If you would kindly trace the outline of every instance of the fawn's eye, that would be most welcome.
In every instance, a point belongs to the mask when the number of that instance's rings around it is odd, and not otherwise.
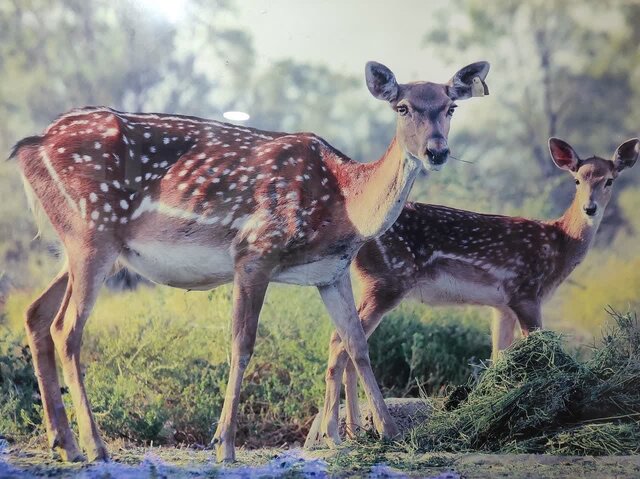
[[[397,107],[397,111],[401,116],[405,116],[408,112],[408,107],[405,105],[400,105]]]
[[[457,105],[453,105],[448,109],[447,114],[447,116],[451,117],[455,111],[455,110],[457,107]]]
[[[613,180],[614,179],[610,178],[608,179],[607,179],[605,183],[605,187],[608,187],[612,185],[613,181]]]
[[[580,183],[580,182],[577,178],[575,181],[576,186],[577,185],[581,184]]]

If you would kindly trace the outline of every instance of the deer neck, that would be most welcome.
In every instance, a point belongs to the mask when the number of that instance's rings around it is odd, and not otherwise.
[[[568,270],[567,274],[573,270],[585,257],[591,245],[601,221],[602,215],[600,214],[592,220],[586,217],[581,210],[581,207],[576,197],[570,206],[560,218],[553,223],[563,232],[566,240],[566,259],[564,268]]]
[[[374,238],[385,232],[396,221],[402,210],[415,180],[421,167],[418,159],[406,153],[394,137],[387,151],[378,161],[371,163],[361,163],[353,166],[353,170],[349,173],[350,179],[345,192],[348,217],[361,236],[367,239]]]

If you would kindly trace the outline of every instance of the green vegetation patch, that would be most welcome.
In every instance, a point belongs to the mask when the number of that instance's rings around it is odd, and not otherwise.
[[[589,361],[581,362],[564,351],[561,336],[550,331],[535,332],[525,339],[517,342],[484,372],[465,399],[459,400],[460,391],[454,392],[457,400],[447,402],[427,421],[414,431],[412,441],[418,450],[459,452],[476,451],[514,453],[545,453],[567,455],[609,455],[636,454],[640,451],[640,330],[636,315],[623,315],[610,311],[616,323],[606,334]]]
[[[128,293],[104,292],[94,310],[84,335],[81,359],[85,369],[85,381],[90,401],[101,432],[107,440],[122,440],[139,445],[207,445],[213,434],[222,406],[229,369],[230,343],[231,287],[222,287],[210,292],[184,292],[176,289],[139,287],[137,291]],[[329,337],[333,327],[316,291],[312,289],[274,285],[267,296],[258,331],[255,352],[245,375],[241,395],[238,426],[238,444],[250,448],[302,444],[312,420],[322,403]],[[490,354],[490,343],[487,323],[479,313],[465,309],[433,311],[413,305],[403,305],[388,316],[372,339],[371,362],[389,396],[418,395],[418,383],[426,392],[436,392],[446,385],[464,382],[472,370],[469,365]],[[0,314],[0,434],[11,440],[24,442],[43,435],[40,398],[23,327],[23,316],[34,293],[13,293],[4,314]],[[69,395],[64,387],[63,397],[73,427],[76,419]]]

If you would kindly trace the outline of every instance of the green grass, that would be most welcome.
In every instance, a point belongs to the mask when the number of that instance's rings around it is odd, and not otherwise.
[[[141,287],[137,291],[126,293],[103,292],[87,325],[82,352],[87,390],[100,428],[108,439],[127,439],[138,444],[206,444],[212,436],[222,405],[227,378],[230,344],[231,287],[221,287],[212,292],[190,292],[162,287]],[[301,442],[323,399],[325,368],[332,325],[315,289],[277,285],[270,288],[261,318],[255,352],[245,375],[239,413],[238,444],[254,447]],[[434,311],[409,304],[400,307],[385,320],[371,341],[372,364],[387,395],[418,395],[417,383],[432,392],[438,392],[442,386],[463,382],[471,369],[469,363],[489,356],[489,333],[487,321],[466,309]],[[11,414],[3,414],[0,432],[22,440],[42,433],[38,395],[23,332],[22,316],[35,293],[16,293],[10,298],[0,328],[13,342],[0,343],[0,363],[13,373],[0,390],[0,404],[10,404]]]
[[[528,338],[517,342],[484,372],[466,399],[459,404],[447,408],[447,403],[414,431],[412,437],[413,446],[416,450],[458,452],[478,451],[500,453],[542,453],[568,455],[612,455],[637,454],[640,450],[640,328],[636,315],[623,315],[610,311],[616,323],[606,331],[601,345],[596,348],[591,359],[585,362],[579,361],[564,350],[562,337],[550,331],[533,332]]]

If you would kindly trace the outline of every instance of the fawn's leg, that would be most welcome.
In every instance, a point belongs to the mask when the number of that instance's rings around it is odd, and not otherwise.
[[[218,462],[230,462],[235,461],[235,451],[234,446],[236,430],[238,404],[243,376],[253,353],[259,316],[268,285],[269,277],[268,273],[255,264],[242,263],[236,265],[233,292],[232,344],[231,357],[231,367],[223,407],[218,425],[212,442],[215,446]]]
[[[51,326],[51,334],[61,362],[65,382],[69,389],[75,409],[78,423],[80,444],[85,451],[89,461],[108,459],[108,454],[95,422],[86,393],[81,369],[80,356],[83,329],[96,300],[101,286],[116,260],[118,253],[115,249],[107,245],[101,247],[85,243],[82,248],[72,249],[76,254],[69,256],[69,277],[68,292],[70,296],[67,311],[58,315]]]
[[[398,430],[389,413],[371,368],[365,335],[355,307],[349,274],[348,272],[334,284],[318,288],[344,346],[363,382],[363,386],[368,399],[375,427],[383,437],[393,437],[398,434]],[[334,433],[333,424],[337,424],[337,408],[332,400],[336,397],[335,388],[339,399],[339,379],[342,375],[342,370],[336,372],[327,383],[327,393],[325,399],[329,399],[323,414],[323,425],[320,430],[326,434],[330,446],[340,441],[337,435],[337,426]],[[337,382],[337,388],[333,385]]]
[[[492,324],[492,354],[491,358],[494,362],[498,357],[500,352],[510,346],[513,342],[517,317],[513,311],[508,307],[501,308],[494,308],[494,312]]]
[[[29,345],[33,359],[34,372],[38,381],[43,407],[44,419],[49,445],[54,450],[66,461],[78,461],[84,459],[69,425],[62,398],[56,367],[55,349],[50,330],[51,325],[57,315],[64,315],[69,300],[70,292],[68,288],[68,276],[66,264],[64,268],[47,288],[29,307],[25,316],[25,326]]]

